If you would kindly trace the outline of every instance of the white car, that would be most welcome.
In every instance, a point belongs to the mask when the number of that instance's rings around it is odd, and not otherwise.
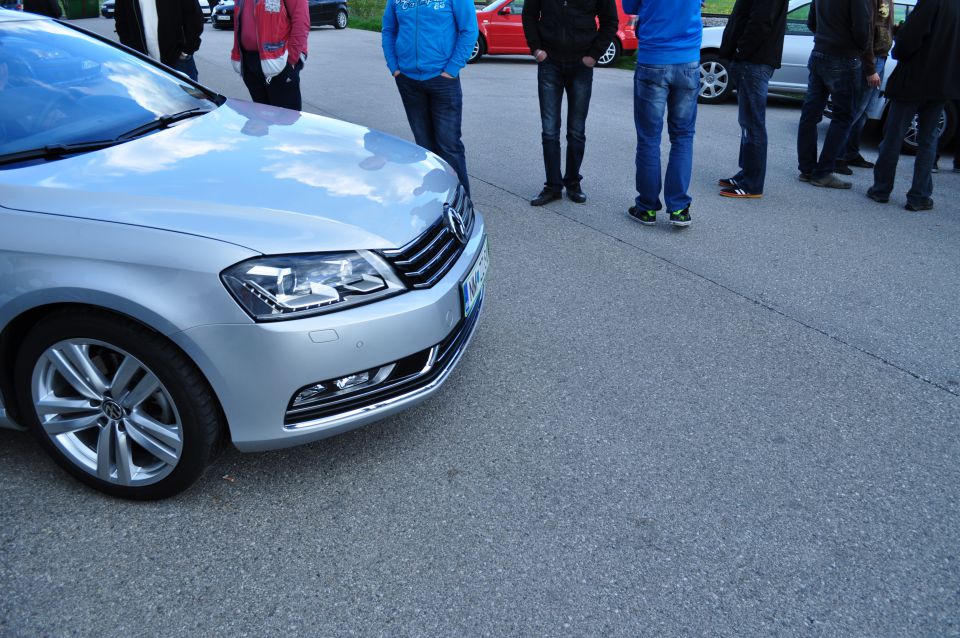
[[[790,0],[788,13],[781,68],[775,71],[768,87],[773,94],[802,96],[806,91],[809,73],[807,67],[808,60],[813,47],[813,33],[807,28],[807,20],[812,2],[808,0]],[[732,96],[734,88],[728,69],[729,61],[721,60],[719,54],[724,26],[704,28],[701,49],[700,85],[699,103],[712,104],[724,102]],[[940,147],[949,143],[955,133],[958,113],[955,104],[948,104],[940,124]],[[905,20],[916,4],[916,0],[894,0],[894,24],[899,25]],[[881,122],[886,116],[887,99],[882,99],[872,103],[867,117]],[[908,131],[904,141],[905,151],[916,149],[916,130],[915,125]],[[888,78],[896,66],[896,61],[891,56],[886,63],[883,89]]]

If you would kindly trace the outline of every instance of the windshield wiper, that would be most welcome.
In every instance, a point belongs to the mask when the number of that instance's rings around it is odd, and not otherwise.
[[[151,132],[168,128],[172,124],[187,119],[203,115],[211,110],[198,107],[170,115],[164,115],[124,133],[120,135],[116,138],[116,142],[127,141],[134,138],[139,137]]]
[[[72,144],[64,144],[48,145],[43,147],[16,152],[0,156],[0,165],[28,161],[36,159],[58,159],[67,155],[99,150],[113,146],[118,143],[118,140],[101,140]]]

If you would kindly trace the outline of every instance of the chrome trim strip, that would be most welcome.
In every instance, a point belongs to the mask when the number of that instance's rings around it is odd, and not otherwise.
[[[423,249],[408,259],[400,261],[395,261],[394,265],[403,268],[414,264],[429,254],[435,246],[450,232],[445,226]]]
[[[405,273],[406,277],[420,277],[433,268],[437,261],[441,259],[448,251],[449,248],[455,244],[455,238],[450,238],[442,248],[425,264],[418,270]]]
[[[284,430],[290,432],[299,432],[310,429],[329,429],[361,417],[370,415],[370,413],[389,409],[395,406],[430,394],[443,384],[464,354],[480,322],[479,313],[469,333],[463,341],[460,347],[452,356],[448,364],[443,367],[436,378],[429,383],[410,392],[346,412],[292,425],[285,425]],[[473,312],[481,313],[485,297],[481,296]],[[431,351],[431,358],[434,354],[435,346]],[[433,363],[428,361],[428,366],[432,367]]]

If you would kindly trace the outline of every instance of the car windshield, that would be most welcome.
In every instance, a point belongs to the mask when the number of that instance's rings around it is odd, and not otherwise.
[[[119,49],[51,20],[0,21],[0,157],[49,147],[79,145],[112,140],[139,129],[150,133],[149,123],[164,120],[174,115],[205,112],[217,107],[217,97],[176,76]]]

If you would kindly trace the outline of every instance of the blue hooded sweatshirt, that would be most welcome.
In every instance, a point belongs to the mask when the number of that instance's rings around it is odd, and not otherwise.
[[[638,39],[637,62],[641,64],[681,64],[699,61],[702,35],[701,0],[623,0],[623,8],[625,13],[638,16],[636,34]]]
[[[399,70],[403,75],[416,80],[426,80],[439,76],[443,71],[456,78],[465,65],[478,39],[478,29],[475,5],[472,0],[387,0],[382,22],[382,46],[387,65],[392,74]]]

